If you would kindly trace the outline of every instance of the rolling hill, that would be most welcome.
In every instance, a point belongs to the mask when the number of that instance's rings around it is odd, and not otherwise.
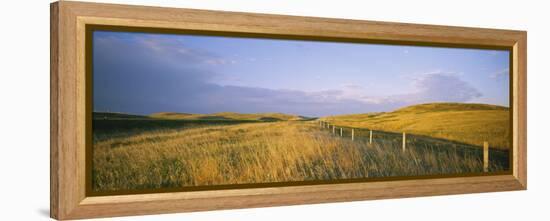
[[[492,148],[508,149],[510,145],[509,141],[511,136],[509,108],[500,106],[481,104],[447,103],[429,103],[424,104],[409,106],[390,112],[357,114],[322,117],[321,120],[327,121],[336,125],[394,132],[404,132],[452,140],[473,145],[481,146],[487,140]]]
[[[306,117],[294,115],[278,113],[256,113],[252,114],[229,112],[223,112],[211,114],[196,114],[184,113],[164,112],[156,113],[149,115],[149,117],[159,119],[167,119],[190,120],[235,120],[258,121],[270,122],[273,121],[294,121],[307,120],[312,119]]]
[[[108,120],[106,119],[113,120],[132,120],[142,119],[146,119],[150,118],[148,116],[131,114],[124,113],[110,112],[93,112],[92,114],[92,118],[95,120]]]
[[[230,112],[222,112],[210,114],[197,114],[187,113],[165,112],[161,112],[148,115],[139,115],[123,113],[109,112],[93,112],[93,119],[100,120],[179,120],[222,121],[259,121],[263,122],[282,121],[298,121],[311,120],[315,118],[279,113],[258,113],[250,114]]]

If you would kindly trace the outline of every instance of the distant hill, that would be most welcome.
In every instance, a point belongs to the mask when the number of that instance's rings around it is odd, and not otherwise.
[[[264,122],[283,121],[303,121],[317,119],[315,118],[279,113],[258,113],[250,114],[231,112],[222,112],[211,114],[197,114],[187,113],[165,112],[161,112],[148,115],[140,115],[112,112],[93,112],[92,116],[94,120],[141,120],[145,119],[150,120],[202,120],[206,121],[210,120],[215,121],[260,121]]]
[[[258,113],[250,114],[230,112],[223,112],[211,114],[195,114],[185,113],[163,112],[148,115],[152,118],[163,119],[174,119],[197,120],[239,120],[262,121],[268,122],[275,121],[292,121],[307,120],[312,119],[305,117],[301,116],[278,113]]]
[[[149,117],[141,115],[128,114],[124,113],[108,112],[93,112],[92,114],[92,118],[95,119],[102,119],[119,120],[138,119],[148,119]]]
[[[480,146],[483,144],[483,141],[488,141],[491,147],[503,149],[509,148],[509,140],[511,136],[509,108],[500,106],[484,104],[446,103],[430,103],[405,107],[391,112],[356,114],[332,116],[320,118],[337,125],[395,132],[404,132],[452,140]]]

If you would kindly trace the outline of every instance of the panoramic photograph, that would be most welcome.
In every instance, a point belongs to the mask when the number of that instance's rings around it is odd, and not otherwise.
[[[510,117],[510,52],[502,50],[300,40],[178,34],[164,34],[95,30],[92,36],[92,104],[91,187],[94,192],[140,191],[247,184],[284,184],[344,182],[373,179],[414,179],[420,177],[481,175],[510,171],[511,126]]]

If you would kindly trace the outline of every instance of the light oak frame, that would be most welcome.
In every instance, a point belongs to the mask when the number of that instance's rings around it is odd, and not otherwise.
[[[50,156],[51,166],[51,217],[59,219],[70,219],[179,212],[224,209],[346,201],[486,192],[497,191],[523,190],[527,188],[526,88],[527,84],[526,63],[527,33],[522,31],[441,26],[335,19],[244,13],[152,7],[72,2],[61,2],[51,3],[51,152]],[[510,47],[512,54],[512,129],[513,133],[512,154],[512,173],[508,175],[462,177],[356,183],[220,190],[87,197],[85,189],[85,141],[86,99],[85,54],[85,24],[95,24],[216,31],[338,38],[368,39],[376,41],[396,41],[435,44],[445,44]]]

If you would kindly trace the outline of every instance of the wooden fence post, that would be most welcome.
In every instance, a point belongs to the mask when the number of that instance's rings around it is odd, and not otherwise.
[[[335,126],[333,124],[332,129],[332,133],[335,134]]]
[[[369,140],[369,144],[373,143],[372,142],[372,139],[373,135],[372,130],[370,130]]]
[[[351,129],[351,139],[353,142],[354,138],[354,129]]]
[[[483,150],[483,168],[484,172],[488,172],[489,160],[489,145],[487,141],[484,141]]]
[[[403,152],[407,151],[406,150],[406,134],[407,133],[403,132],[403,137],[402,141],[403,139],[402,148]]]
[[[340,136],[343,137],[343,128],[340,128]]]

